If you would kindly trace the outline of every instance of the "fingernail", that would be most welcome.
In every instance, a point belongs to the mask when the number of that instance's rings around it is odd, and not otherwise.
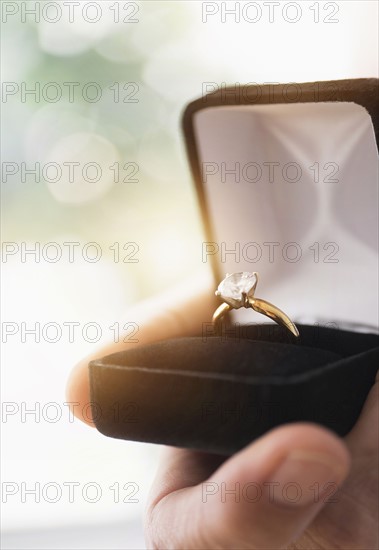
[[[324,502],[333,496],[334,500],[337,498],[335,494],[338,488],[338,483],[344,478],[343,469],[338,461],[333,457],[328,455],[299,450],[290,453],[276,471],[271,480],[270,500],[279,505],[292,506],[305,506],[312,503],[320,502]]]

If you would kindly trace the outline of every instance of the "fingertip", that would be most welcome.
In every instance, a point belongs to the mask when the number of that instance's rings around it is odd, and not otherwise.
[[[320,459],[334,464],[338,480],[342,482],[349,472],[351,461],[349,450],[343,440],[336,434],[324,427],[316,424],[304,423],[287,424],[273,429],[234,455],[221,466],[215,476],[220,472],[221,477],[229,476],[249,479],[254,475],[260,481],[267,479],[270,475],[291,453],[295,452],[318,456]]]
[[[237,535],[245,545],[249,540],[251,547],[284,548],[299,537],[327,501],[326,491],[337,490],[348,474],[350,467],[350,456],[345,444],[336,434],[321,426],[309,423],[298,423],[280,426],[272,430],[227,460],[206,482],[208,528],[215,537],[220,536],[220,524],[222,537],[226,540],[235,540]]]
[[[373,454],[378,453],[379,443],[379,370],[378,372],[375,381],[368,394],[358,419],[353,427],[346,437],[346,443],[354,456]]]
[[[74,416],[86,424],[92,427],[94,426],[91,408],[89,372],[88,365],[90,359],[87,358],[80,361],[72,370],[69,376],[66,386],[66,399],[71,411]]]
[[[272,430],[269,434],[274,438],[279,438],[282,442],[283,448],[290,452],[294,449],[312,454],[330,456],[337,464],[341,465],[338,469],[342,474],[349,469],[351,461],[350,453],[343,439],[337,434],[331,430],[323,426],[314,423],[306,422],[285,425]]]

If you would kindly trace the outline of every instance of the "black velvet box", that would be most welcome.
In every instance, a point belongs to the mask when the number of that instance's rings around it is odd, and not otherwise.
[[[288,422],[307,421],[319,423],[343,436],[351,429],[358,417],[378,369],[379,339],[377,332],[377,216],[375,203],[377,199],[378,83],[376,78],[300,84],[221,89],[190,104],[183,115],[183,126],[189,160],[196,187],[205,230],[202,260],[211,262],[216,287],[227,272],[260,271],[262,285],[257,294],[281,307],[298,324],[300,343],[295,343],[280,326],[264,323],[260,315],[252,325],[251,310],[238,311],[226,320],[231,330],[220,337],[205,333],[133,348],[89,363],[94,423],[100,432],[110,437],[165,444],[230,455],[274,427]],[[281,170],[277,182],[270,170],[277,167]],[[300,168],[302,179],[295,180],[293,169]],[[276,260],[271,255],[279,250],[282,254]]]

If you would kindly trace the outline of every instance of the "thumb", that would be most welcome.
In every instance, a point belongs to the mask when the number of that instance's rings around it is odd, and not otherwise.
[[[374,457],[378,453],[379,443],[379,370],[375,382],[369,393],[359,418],[351,431],[346,438],[346,442],[353,456],[366,456],[370,455]]]
[[[199,515],[208,539],[213,540],[214,548],[266,548],[271,550],[285,547],[299,537],[328,500],[328,497],[332,491],[336,500],[335,490],[347,476],[350,464],[349,454],[342,440],[324,428],[311,424],[292,424],[275,429],[225,462],[201,487],[202,511]]]

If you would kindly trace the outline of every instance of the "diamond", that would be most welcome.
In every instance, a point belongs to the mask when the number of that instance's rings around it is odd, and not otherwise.
[[[216,294],[222,298],[225,302],[234,308],[237,309],[245,305],[245,297],[246,295],[250,297],[254,295],[255,288],[258,281],[258,274],[255,272],[252,273],[248,272],[240,272],[225,276],[227,277],[219,284]]]

